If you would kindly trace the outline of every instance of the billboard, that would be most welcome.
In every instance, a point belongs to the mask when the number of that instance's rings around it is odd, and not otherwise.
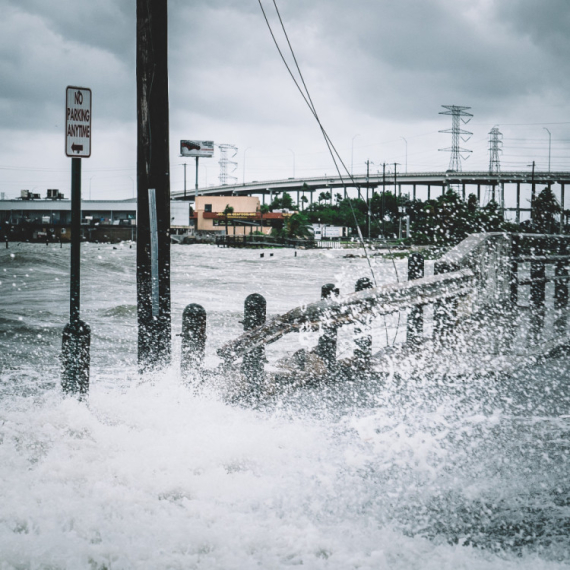
[[[182,140],[180,142],[180,156],[185,157],[212,157],[214,153],[214,141],[183,140]]]

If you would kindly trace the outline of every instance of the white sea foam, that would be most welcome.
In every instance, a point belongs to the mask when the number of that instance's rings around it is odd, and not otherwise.
[[[46,277],[61,273],[65,252],[53,250],[54,269],[44,262],[29,270],[41,252],[28,245],[12,259],[0,258],[11,278],[27,273],[25,288],[5,293],[0,384],[0,569],[225,569],[302,567],[313,569],[564,569],[570,561],[568,523],[568,362],[561,359],[509,379],[481,378],[474,373],[464,383],[411,375],[396,369],[383,385],[360,383],[316,387],[253,408],[225,403],[213,387],[192,388],[182,383],[176,365],[153,377],[138,377],[134,369],[134,269],[127,270],[135,251],[90,245],[86,249],[84,312],[93,329],[92,387],[87,403],[61,397],[56,357],[67,309],[66,290],[49,290],[40,296]],[[365,269],[365,260],[343,261],[338,253],[306,253],[293,260],[291,252],[277,252],[270,264],[260,260],[257,253],[180,246],[174,249],[173,301],[176,332],[183,305],[200,301],[209,312],[209,362],[215,362],[214,348],[239,331],[240,309],[247,293],[264,292],[273,314],[318,297],[322,283],[337,281],[345,290]],[[389,280],[392,266],[377,264],[378,273]]]

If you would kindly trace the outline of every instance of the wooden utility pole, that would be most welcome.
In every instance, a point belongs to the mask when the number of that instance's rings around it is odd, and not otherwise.
[[[162,367],[169,363],[171,351],[170,266],[170,236],[169,126],[167,50],[167,0],[137,0],[137,55],[136,60],[137,94],[137,296],[138,336],[138,359],[140,372]]]

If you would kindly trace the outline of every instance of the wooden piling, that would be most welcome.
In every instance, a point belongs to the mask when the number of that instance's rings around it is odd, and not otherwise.
[[[364,368],[369,366],[372,355],[372,336],[363,334],[363,331],[368,327],[368,323],[363,323],[363,328],[355,327],[354,331],[355,335],[355,343],[356,347],[354,351],[354,356],[357,366]],[[357,292],[373,288],[373,283],[369,278],[363,277],[358,280],[355,285],[355,292]]]
[[[181,372],[184,378],[189,378],[199,373],[203,365],[205,354],[206,340],[207,336],[206,331],[207,317],[205,309],[200,304],[190,304],[184,309],[182,318],[181,363]]]
[[[90,372],[90,343],[91,333],[89,325],[77,318],[65,326],[62,339],[62,354],[61,358],[62,366],[62,379],[61,383],[64,393],[77,396],[81,399],[87,396],[89,390]]]
[[[170,239],[169,123],[168,94],[167,31],[167,3],[163,0],[136,0],[137,25],[136,44],[137,113],[137,307],[138,331],[138,359],[140,371],[166,366],[170,362],[171,348]]]
[[[336,328],[323,324],[322,328],[323,333],[319,338],[316,351],[317,353],[323,360],[329,369],[333,368],[336,364],[337,344],[337,332]],[[340,294],[339,290],[334,284],[330,283],[322,286],[321,291],[321,299],[327,299]]]
[[[266,320],[266,300],[262,295],[255,293],[248,296],[244,303],[244,316],[243,325],[244,331],[248,331],[264,324]],[[244,375],[255,385],[264,378],[265,347],[258,347],[245,354],[242,361],[241,370]]]

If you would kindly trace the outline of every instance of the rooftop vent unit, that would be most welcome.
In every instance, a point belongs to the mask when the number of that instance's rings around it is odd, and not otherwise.
[[[21,190],[21,199],[24,200],[29,200],[40,199],[40,194],[33,193],[28,190]]]
[[[63,193],[62,193],[57,189],[47,189],[47,199],[57,200],[59,199],[63,199],[64,197]]]

